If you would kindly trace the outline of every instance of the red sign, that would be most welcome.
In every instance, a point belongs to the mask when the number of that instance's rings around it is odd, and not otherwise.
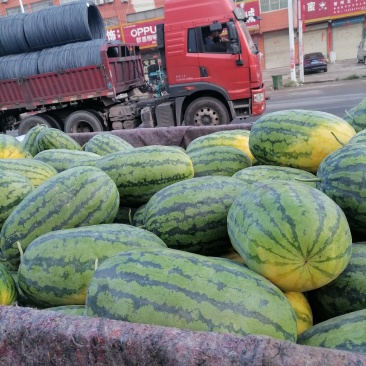
[[[246,2],[245,1],[239,2],[237,0],[236,4],[243,9],[245,13],[248,18],[246,25],[249,30],[253,28],[259,28],[259,20],[254,19],[253,16],[260,16],[259,4],[258,1],[254,1]]]
[[[122,35],[120,27],[110,27],[106,29],[106,37],[108,41],[122,40]]]
[[[140,46],[152,46],[152,47],[156,46],[157,41],[156,38],[156,25],[163,22],[163,18],[158,20],[149,21],[128,25],[122,27],[123,37],[125,43],[130,43],[137,44]]]
[[[303,0],[305,6],[304,17],[305,15],[305,20],[309,20],[323,18],[332,18],[336,17],[340,15],[351,15],[354,13],[364,12],[366,9],[366,0]]]

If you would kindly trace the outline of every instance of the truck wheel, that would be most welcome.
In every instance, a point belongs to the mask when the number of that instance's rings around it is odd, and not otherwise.
[[[18,130],[18,135],[23,135],[27,133],[32,127],[39,125],[43,125],[50,128],[54,127],[51,123],[49,119],[44,118],[44,116],[40,115],[33,115],[25,118],[21,121]]]
[[[52,127],[63,131],[63,125],[62,121],[58,118],[54,116],[47,113],[48,114],[42,114],[43,117],[50,123]]]
[[[222,125],[230,123],[229,114],[223,103],[218,100],[214,98],[208,97],[204,98],[199,98],[191,103],[186,110],[184,117],[185,125],[204,126]]]
[[[80,133],[95,132],[99,132],[103,131],[103,118],[96,113],[97,112],[85,110],[80,110],[82,111],[77,111],[70,114],[67,118],[65,122],[65,133]]]

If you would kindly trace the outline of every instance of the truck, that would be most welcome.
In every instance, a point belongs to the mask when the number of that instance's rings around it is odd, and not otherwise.
[[[138,45],[115,42],[103,44],[100,49],[101,60],[100,64],[0,81],[0,127],[2,132],[12,129],[18,129],[18,134],[23,135],[33,126],[41,124],[62,130],[68,133],[97,132],[144,127],[171,127],[184,125],[207,126],[228,124],[235,118],[242,119],[263,114],[266,107],[266,96],[263,82],[259,51],[254,43],[246,26],[247,17],[244,11],[231,0],[166,0],[164,6],[164,22],[157,26],[157,45],[160,58],[165,92],[157,97],[148,92],[143,71],[141,53]],[[221,38],[219,47],[212,49],[205,45],[204,40],[207,33],[212,31],[227,35]]]

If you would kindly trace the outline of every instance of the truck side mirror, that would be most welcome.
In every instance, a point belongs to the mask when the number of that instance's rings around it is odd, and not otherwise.
[[[233,43],[238,42],[238,35],[237,30],[233,21],[230,21],[226,23],[228,36],[229,41]]]
[[[239,43],[237,30],[233,21],[230,21],[226,23],[228,38],[228,52],[232,54],[239,54],[240,52],[240,48]]]

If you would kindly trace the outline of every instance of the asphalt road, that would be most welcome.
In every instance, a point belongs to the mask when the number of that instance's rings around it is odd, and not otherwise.
[[[326,82],[322,83],[307,84],[300,86],[290,87],[278,90],[271,90],[266,93],[270,98],[267,102],[266,114],[277,111],[289,109],[301,109],[314,110],[326,112],[342,117],[345,115],[345,111],[357,105],[362,99],[366,97],[366,83],[365,79],[355,79],[356,80]],[[244,122],[255,122],[260,116],[246,119]],[[240,123],[243,121],[235,120],[231,123]]]

